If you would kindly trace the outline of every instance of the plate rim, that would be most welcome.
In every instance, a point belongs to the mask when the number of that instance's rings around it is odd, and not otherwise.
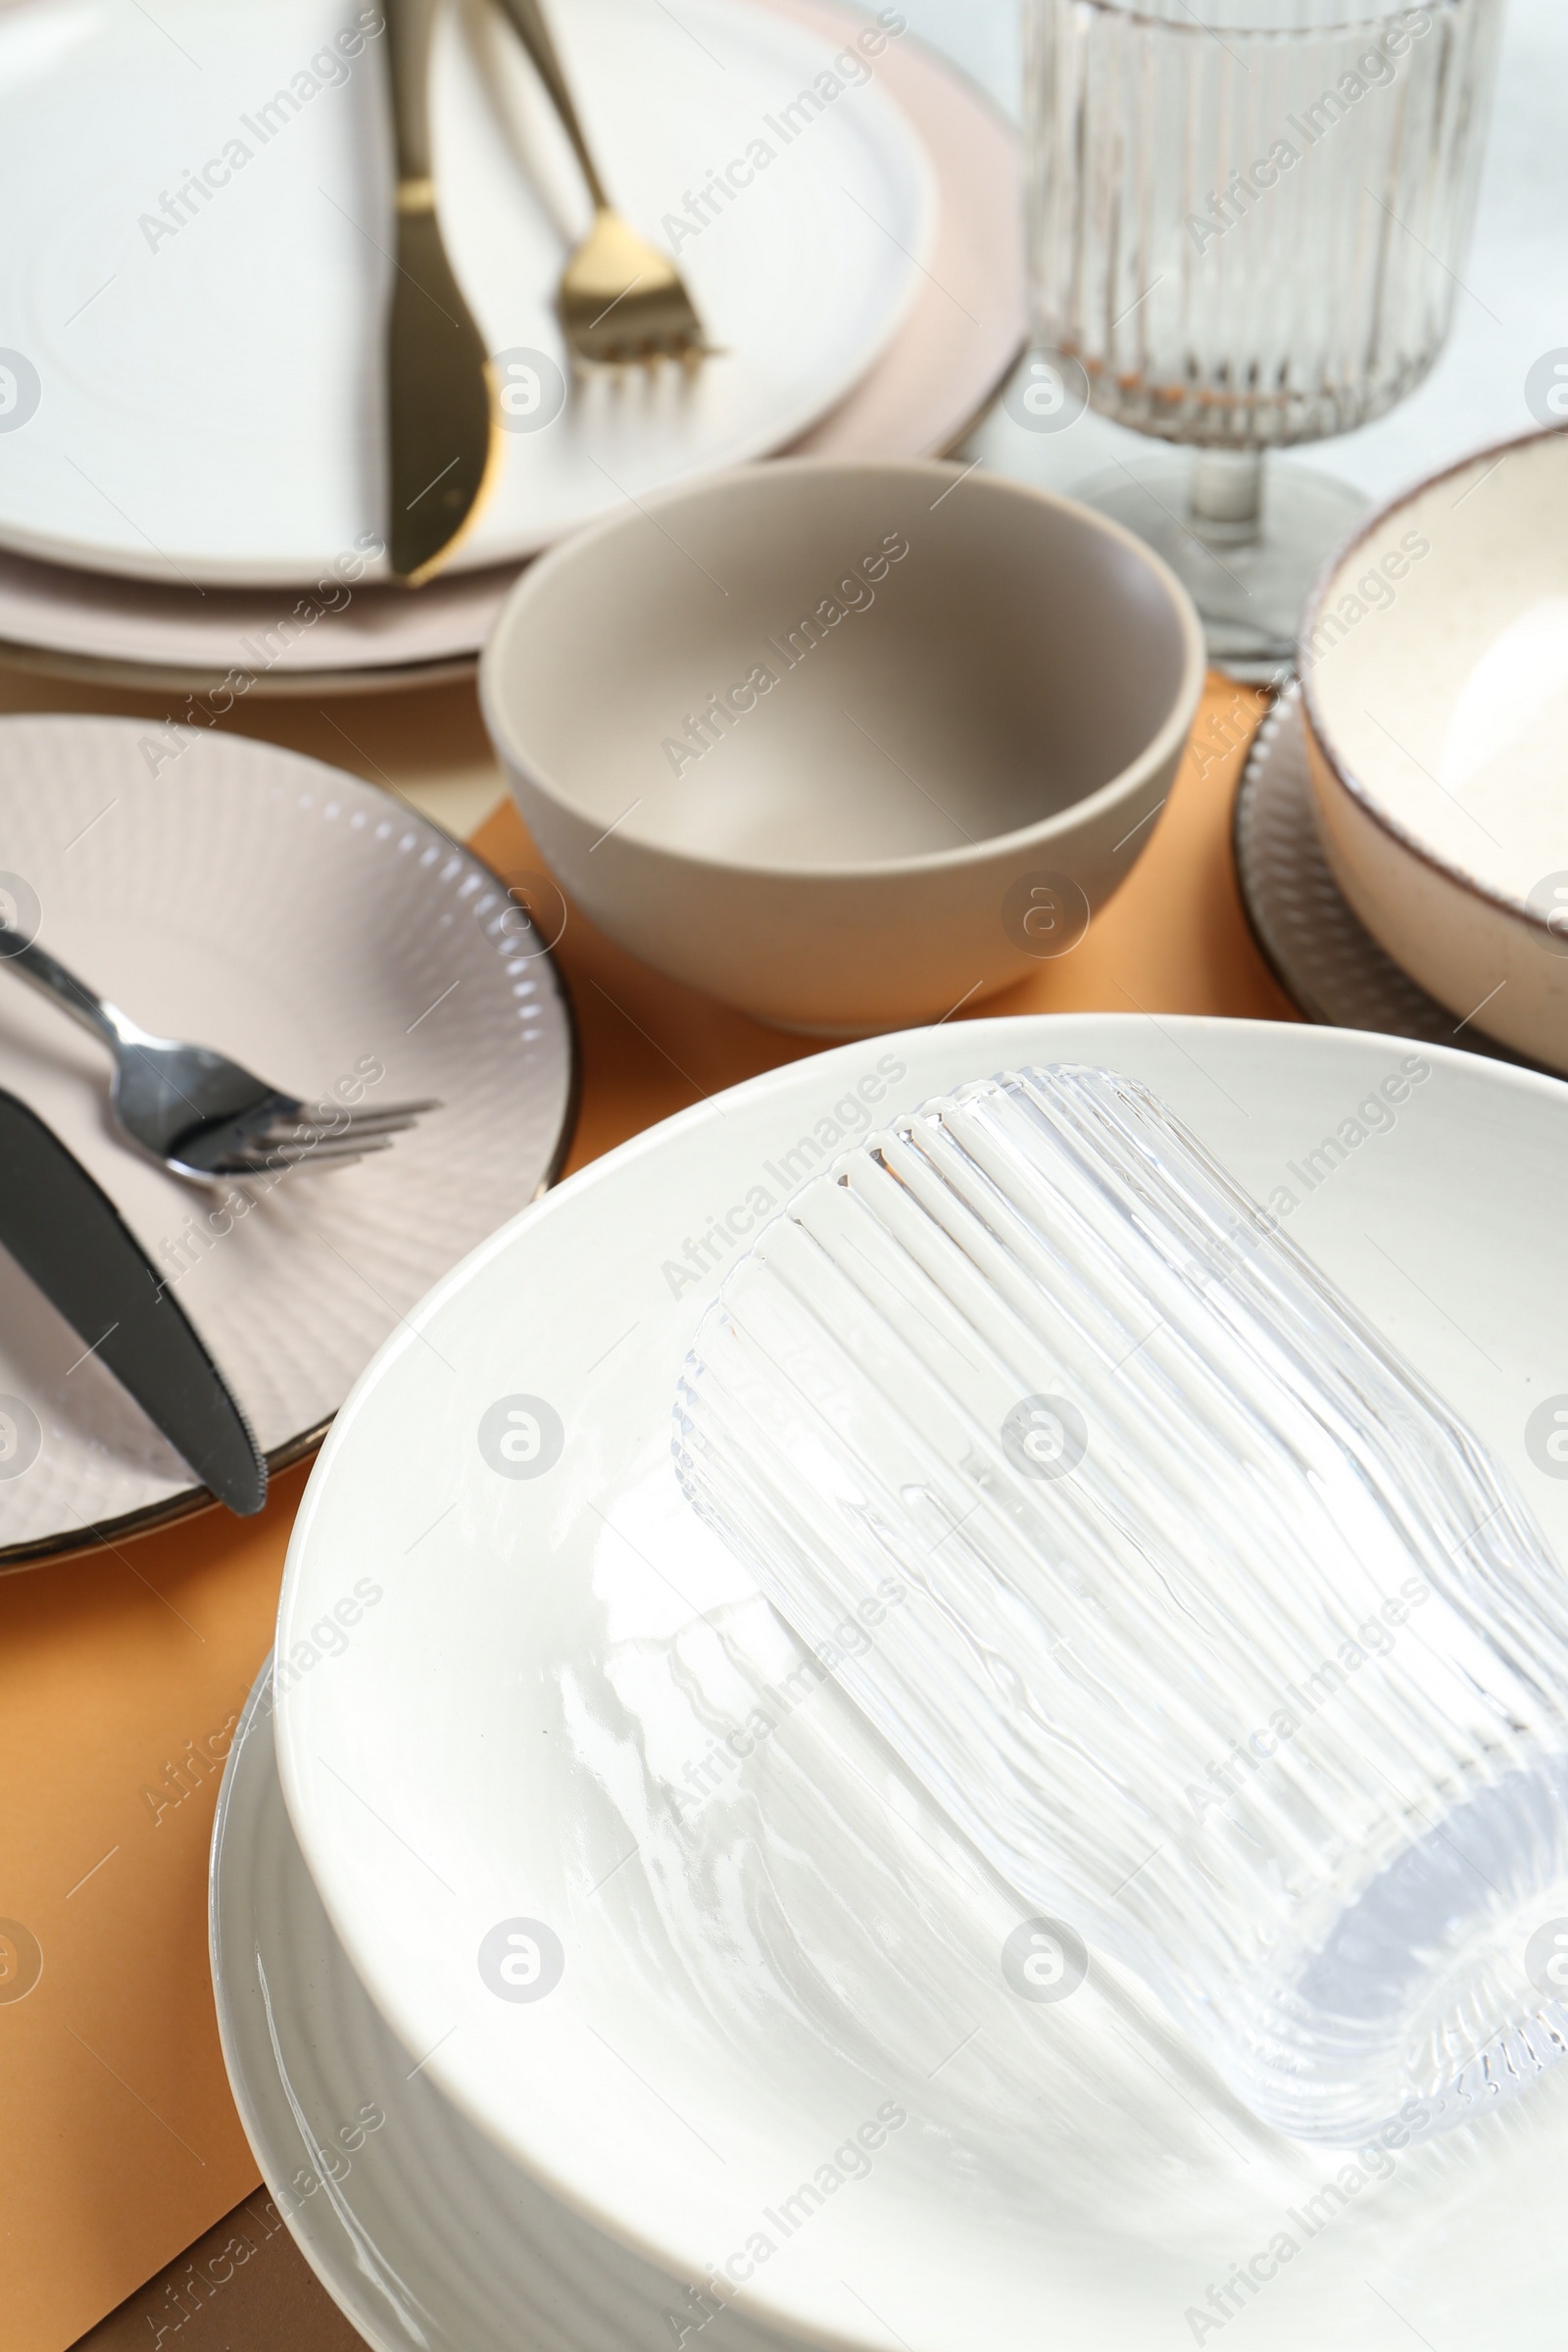
[[[1261,917],[1246,881],[1243,834],[1250,815],[1250,793],[1293,709],[1299,706],[1299,681],[1292,677],[1270,700],[1250,743],[1232,800],[1228,843],[1242,912],[1254,946],[1276,983],[1302,1021],[1314,1026],[1339,1026],[1318,1009],[1301,985],[1288,977],[1261,926]]]
[[[242,1704],[221,1776],[208,1847],[206,1875],[207,1954],[220,2052],[226,2082],[264,2186],[276,2204],[276,2193],[261,2151],[270,2136],[263,2127],[260,2107],[253,2093],[252,2078],[241,2057],[247,2041],[240,2028],[237,2005],[224,1965],[222,1924],[225,1914],[223,1880],[234,1815],[239,1805],[239,1761],[248,1740],[259,1737],[271,1748],[267,1723],[257,1725],[271,1691],[274,1652],[270,1647]],[[375,2352],[403,2352],[372,2327],[369,2314],[353,2309],[321,2261],[312,2240],[294,2229],[291,2218],[278,2207],[279,2219],[315,2278],[354,2328],[367,2337]],[[275,1749],[270,1766],[276,1772]]]
[[[111,655],[95,655],[0,636],[0,668],[11,673],[135,692],[209,695],[243,677],[245,694],[259,699],[298,700],[313,694],[329,697],[409,690],[465,681],[475,675],[479,653],[447,655],[372,667],[276,671],[200,668],[168,662],[139,662]]]
[[[274,2147],[274,2127],[255,2086],[269,2080],[253,2030],[247,2028],[233,1964],[243,1956],[223,1934],[227,1905],[223,1881],[237,1868],[236,1855],[255,1856],[250,1835],[257,1798],[240,1795],[240,1773],[254,1743],[266,1752],[260,1763],[277,1796],[289,1848],[287,1863],[317,1892],[282,1794],[272,1731],[274,1651],[270,1649],[243,1703],[221,1777],[206,1860],[207,1949],[220,2051],[228,2085],[264,2184],[278,2199],[263,2153]],[[317,2209],[304,2206],[307,2228],[295,2228],[296,2202],[287,2213],[279,2202],[279,2219],[325,2292],[377,2352],[411,2352],[410,2339],[391,2334],[365,2301],[353,2297],[353,2278],[332,2261],[331,2249],[309,2224]],[[395,2047],[397,2038],[359,1977],[322,1905],[323,1925],[349,1999],[359,2003]],[[502,2172],[518,2170],[505,2151],[447,2102],[453,2120],[483,2143]],[[748,2352],[763,2352],[766,2345],[793,2352],[776,2330],[751,2320]],[[284,1912],[274,1930],[279,1944],[297,1944],[299,1933],[293,1912]],[[638,2251],[612,2238],[609,2251],[658,2272],[660,2267]],[[544,2203],[559,2204],[550,2188],[529,2176],[526,2188]],[[337,2186],[333,2203],[353,2210],[353,2191]],[[556,2328],[550,2352],[567,2352],[568,2336]],[[667,2304],[679,2293],[679,2283],[661,2272]],[[285,2097],[292,2088],[279,2058],[277,2075]],[[573,2352],[582,2344],[580,2328],[568,2337]],[[653,2329],[644,2352],[652,2352]],[[591,2226],[574,2214],[579,2227]]]

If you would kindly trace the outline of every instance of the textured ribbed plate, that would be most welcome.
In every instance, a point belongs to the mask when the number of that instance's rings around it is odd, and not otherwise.
[[[0,889],[66,963],[153,1032],[216,1045],[302,1099],[442,1102],[388,1152],[334,1173],[300,1171],[241,1211],[136,1155],[109,1123],[109,1059],[97,1043],[0,965],[0,1082],[33,1107],[93,1173],[172,1281],[275,1466],[303,1449],[336,1410],[364,1365],[429,1285],[548,1183],[563,1155],[574,1079],[566,1004],[548,955],[519,951],[505,886],[476,858],[381,789],[298,755],[236,737],[169,732],[132,720],[48,716],[0,720]],[[0,1566],[16,1566],[199,1507],[207,1495],[146,1418],[3,1252],[0,1256],[0,1397],[21,1397],[40,1426],[41,1446],[19,1473],[0,1460]]]
[[[741,2316],[833,2345],[936,2352],[1029,2343],[1120,2352],[1211,2342],[1186,2316],[1260,2256],[1232,2352],[1394,2352],[1404,2318],[1442,2352],[1560,2352],[1560,2182],[1568,2163],[1568,2068],[1483,2122],[1359,2165],[1261,2129],[1118,1967],[1096,1949],[1068,1999],[1036,2002],[1007,1971],[1018,1907],[894,1761],[818,1659],[802,1650],[678,1490],[668,1411],[699,1320],[760,1222],[853,1140],[980,1074],[1038,1061],[1113,1067],[1152,1089],[1464,1417],[1522,1485],[1559,1557],[1568,1556],[1568,1492],[1540,1437],[1568,1385],[1550,1301],[1568,1287],[1568,1226],[1551,1214],[1568,1129],[1568,1086],[1484,1058],[1298,1024],[1081,1015],[979,1020],[870,1040],[780,1067],[638,1137],[558,1187],[441,1284],[383,1351],[333,1431],[296,1522],[278,1628],[280,1778],[303,1853],[351,1964],[422,2075],[552,2192],[686,2283],[715,2267]],[[318,1635],[342,1602],[351,1625],[325,1657]],[[355,1614],[368,1559],[382,1596]],[[873,1636],[848,1622],[838,1655]]]
[[[275,2202],[320,2279],[377,2352],[674,2352],[668,2313],[694,2318],[686,2286],[597,2230],[513,2164],[440,2096],[380,2020],[336,1939],[298,1849],[276,1777],[270,1665],[259,1679],[237,1731],[215,1824],[210,1913],[213,1972],[222,2050],[242,2121]],[[788,2340],[730,2318],[723,2338],[737,2352],[764,2352]]]

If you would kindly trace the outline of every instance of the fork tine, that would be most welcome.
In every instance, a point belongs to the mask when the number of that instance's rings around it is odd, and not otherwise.
[[[281,1157],[290,1163],[320,1162],[341,1156],[358,1155],[369,1151],[383,1151],[391,1148],[391,1139],[378,1136],[356,1138],[344,1136],[320,1141],[283,1139],[266,1148],[267,1155],[273,1159]],[[249,1156],[261,1156],[262,1145],[257,1141],[246,1148]]]
[[[713,347],[708,344],[699,327],[688,333],[672,329],[637,337],[596,338],[596,347],[579,355],[590,366],[617,369],[653,367],[663,361],[692,370],[705,357],[717,356]]]
[[[416,1122],[409,1121],[339,1133],[281,1132],[251,1135],[238,1141],[235,1147],[254,1154],[282,1152],[296,1157],[316,1157],[341,1151],[359,1151],[374,1146],[389,1146],[393,1138],[411,1131]]]
[[[402,1104],[386,1104],[369,1111],[351,1113],[343,1121],[330,1123],[309,1118],[275,1119],[253,1135],[251,1141],[256,1148],[270,1142],[342,1141],[350,1137],[405,1129],[414,1125],[425,1112],[443,1107],[438,1101],[419,1101]]]
[[[374,1136],[352,1138],[347,1136],[330,1140],[290,1142],[286,1140],[270,1148],[270,1156],[275,1157],[280,1154],[292,1164],[320,1163],[342,1157],[362,1155],[368,1152],[391,1149],[391,1139]]]
[[[285,1127],[341,1134],[368,1123],[373,1124],[387,1118],[413,1118],[443,1107],[438,1099],[420,1099],[409,1102],[367,1106],[359,1109],[345,1109],[342,1118],[330,1121],[312,1115],[308,1109],[303,1109],[302,1115],[276,1115],[270,1123],[275,1129]]]
[[[327,1127],[295,1129],[286,1131],[271,1131],[276,1141],[297,1142],[308,1147],[347,1142],[369,1135],[406,1132],[418,1124],[416,1117],[400,1118],[389,1115],[374,1120],[339,1128]]]
[[[271,1160],[237,1159],[222,1164],[210,1172],[216,1178],[240,1181],[270,1179],[276,1181],[284,1174],[292,1172],[299,1163],[289,1162],[280,1164]],[[315,1164],[330,1167],[346,1167],[357,1163],[363,1154],[343,1154],[335,1161]]]
[[[371,1106],[352,1112],[349,1117],[347,1131],[355,1132],[373,1127],[390,1120],[408,1122],[443,1107],[438,1100],[419,1100],[407,1102]]]
[[[368,1154],[391,1150],[390,1141],[368,1138],[351,1145],[308,1147],[274,1146],[264,1153],[256,1151],[236,1154],[213,1168],[213,1174],[220,1176],[262,1176],[299,1167],[347,1166]]]
[[[400,1119],[389,1116],[360,1125],[336,1127],[301,1125],[275,1125],[251,1132],[243,1139],[247,1148],[257,1150],[284,1147],[312,1150],[349,1143],[368,1136],[405,1132],[418,1124],[415,1118]]]

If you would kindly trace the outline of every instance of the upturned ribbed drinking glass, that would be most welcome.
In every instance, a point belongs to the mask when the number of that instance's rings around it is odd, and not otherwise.
[[[687,1493],[808,1643],[824,1642],[865,1601],[876,1632],[839,1678],[884,1737],[1023,1901],[1143,1976],[1241,2097],[1282,2131],[1333,2142],[1447,2127],[1537,2077],[1568,2046],[1568,1587],[1531,1514],[1473,1435],[1149,1093],[1103,1070],[1032,1069],[973,1084],[862,1144],[796,1197],[732,1272],[699,1331],[676,1408],[675,1460]]]
[[[1094,407],[1138,431],[1203,451],[1183,491],[1184,515],[1160,522],[1171,492],[1119,490],[1126,519],[1176,561],[1203,611],[1266,637],[1285,628],[1282,583],[1223,551],[1306,535],[1291,576],[1303,582],[1354,510],[1305,477],[1283,475],[1265,511],[1259,463],[1263,451],[1345,432],[1379,415],[1414,389],[1444,345],[1461,291],[1501,15],[1501,0],[1437,0],[1423,9],[1315,0],[1024,0],[1028,203],[1036,340],[1083,366]],[[1193,556],[1180,531],[1208,540],[1212,562]]]

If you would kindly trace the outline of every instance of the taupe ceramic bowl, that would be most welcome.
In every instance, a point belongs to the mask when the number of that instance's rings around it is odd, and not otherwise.
[[[774,1024],[835,1036],[933,1018],[1006,986],[1074,943],[1145,848],[1183,749],[1205,673],[1202,632],[1189,598],[1169,571],[1128,532],[1068,501],[941,463],[787,461],[735,470],[634,508],[562,544],[525,572],[503,608],[480,665],[483,711],[524,819],[560,881],[595,922],[655,967]]]
[[[1347,901],[1382,945],[1453,1017],[1552,1067],[1568,1072],[1568,430],[1552,430],[1492,448],[1421,484],[1376,514],[1324,574],[1303,624],[1300,654],[1307,745],[1318,826],[1330,864]]]

